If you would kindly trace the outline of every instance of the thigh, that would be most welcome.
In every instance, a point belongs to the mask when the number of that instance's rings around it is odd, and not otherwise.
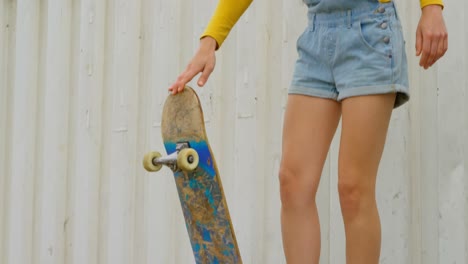
[[[342,129],[339,154],[339,182],[349,182],[363,184],[373,189],[375,188],[376,175],[384,147],[391,115],[395,100],[396,94],[384,94],[380,95],[374,95],[353,97],[346,99],[342,102]]]
[[[295,179],[304,184],[306,188],[317,187],[320,176],[326,156],[340,118],[341,110],[341,104],[333,100],[302,95],[289,95],[285,116],[283,131],[282,160],[281,165],[281,170],[289,172],[283,174],[303,178]]]

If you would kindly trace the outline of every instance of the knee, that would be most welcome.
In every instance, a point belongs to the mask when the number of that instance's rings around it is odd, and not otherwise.
[[[338,190],[341,208],[342,212],[344,216],[354,214],[358,212],[362,201],[363,191],[359,185],[357,181],[347,180],[339,180],[338,185]]]
[[[357,179],[359,178],[348,175],[345,176],[340,176],[340,179],[338,183],[338,189],[341,208],[343,217],[347,218],[351,218],[356,215],[361,213],[368,208],[373,208],[375,204],[375,193],[374,188],[370,184]]]
[[[296,170],[292,169],[282,166],[279,173],[280,193],[281,200],[283,208],[306,208],[315,205],[315,199],[317,188],[316,184],[314,184],[312,175],[307,175]]]

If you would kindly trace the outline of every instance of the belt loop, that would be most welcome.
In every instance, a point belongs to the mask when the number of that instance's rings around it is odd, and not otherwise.
[[[348,10],[347,13],[347,21],[348,19],[347,23],[348,21],[347,27],[348,25],[348,29],[350,29],[352,25],[351,22],[352,21],[351,16],[351,10]]]

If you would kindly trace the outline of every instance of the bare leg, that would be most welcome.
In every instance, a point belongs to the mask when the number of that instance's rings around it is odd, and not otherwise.
[[[339,103],[332,100],[299,95],[289,95],[285,117],[283,135],[283,154],[280,171],[280,186],[282,206],[281,214],[283,242],[286,259],[288,264],[318,264],[320,251],[320,229],[315,198],[324,163],[341,114],[341,107]]]
[[[375,198],[376,175],[384,147],[389,123],[395,98],[395,94],[362,96],[345,99],[342,103],[342,131],[339,158],[339,175],[338,186],[342,213],[345,225],[346,241],[346,254],[347,264],[375,264],[379,263],[381,241],[381,232],[380,221]]]

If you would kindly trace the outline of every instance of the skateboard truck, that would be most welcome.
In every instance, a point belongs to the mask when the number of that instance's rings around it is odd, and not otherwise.
[[[159,171],[162,167],[164,165],[168,166],[171,170],[176,171],[180,170],[187,171],[192,171],[196,169],[198,165],[199,161],[199,157],[197,151],[189,147],[189,142],[182,142],[176,144],[176,151],[164,157],[158,152],[150,152],[145,155],[143,161],[144,168],[148,171],[151,172]]]

